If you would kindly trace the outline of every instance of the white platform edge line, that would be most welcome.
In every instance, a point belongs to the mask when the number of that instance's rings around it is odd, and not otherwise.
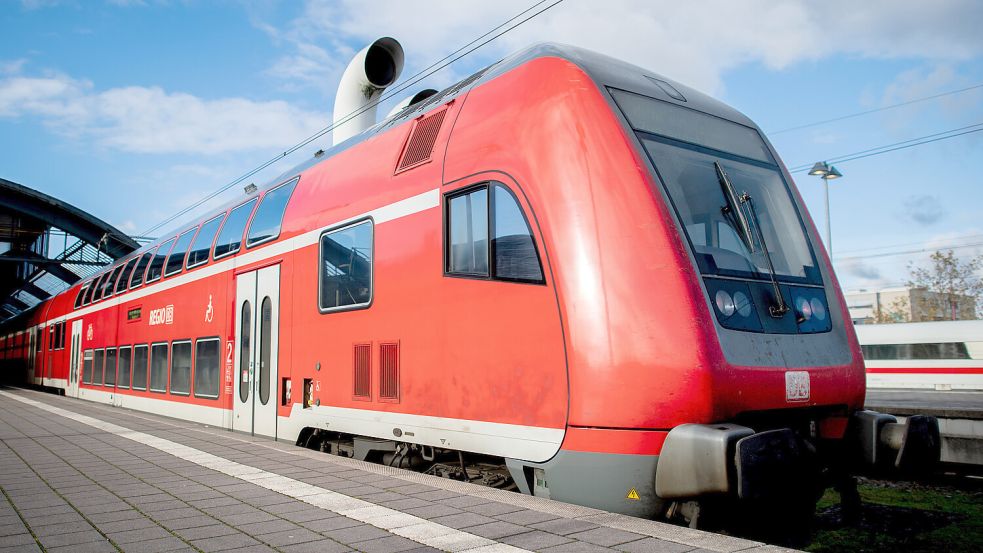
[[[30,399],[0,390],[0,395],[106,432],[140,443],[176,457],[256,485],[349,518],[374,526],[424,545],[447,551],[466,553],[491,546],[498,546],[494,550],[509,553],[520,553],[528,551],[501,543],[366,501],[280,475],[245,465],[175,442]],[[312,488],[316,488],[316,493],[311,494]],[[244,477],[244,471],[248,471],[248,477]]]

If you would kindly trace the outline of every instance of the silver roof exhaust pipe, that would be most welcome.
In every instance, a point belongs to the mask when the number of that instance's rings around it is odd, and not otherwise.
[[[375,41],[358,53],[349,64],[341,78],[335,99],[333,121],[335,127],[332,131],[333,143],[336,145],[366,130],[376,123],[376,105],[374,105],[385,89],[397,80],[403,68],[404,60],[403,50],[398,41],[388,36]],[[343,123],[340,122],[354,112],[360,112]]]

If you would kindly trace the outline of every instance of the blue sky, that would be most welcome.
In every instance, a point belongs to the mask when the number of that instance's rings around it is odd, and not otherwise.
[[[0,4],[0,146],[4,152],[0,175],[73,203],[136,235],[328,124],[337,80],[351,55],[376,36],[392,35],[404,43],[407,77],[533,4],[533,0],[486,2],[292,2],[11,0]],[[846,2],[764,1],[647,2],[567,0],[420,84],[438,89],[511,52],[538,41],[551,40],[579,45],[627,60],[714,95],[746,113],[765,130],[789,168],[983,122],[983,87],[843,121],[784,132],[775,131],[983,84],[983,4],[971,0]],[[975,163],[983,159],[983,131],[837,165],[846,177],[832,183],[831,206],[837,272],[845,288],[873,287],[903,283],[908,261],[921,262],[926,254],[883,255],[895,252],[983,243],[983,180]],[[820,229],[825,213],[820,179],[796,172],[795,179]],[[260,183],[330,143],[322,139],[252,179]],[[243,193],[238,186],[214,201],[220,204]],[[960,255],[982,254],[983,247],[958,247]]]

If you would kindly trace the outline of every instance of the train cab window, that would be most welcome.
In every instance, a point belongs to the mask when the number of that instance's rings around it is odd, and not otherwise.
[[[92,385],[103,385],[104,369],[104,361],[105,353],[103,349],[97,349],[94,351],[93,364],[93,370]]]
[[[137,263],[129,284],[130,289],[136,288],[142,284],[144,280],[144,274],[154,255],[154,250],[147,252],[142,255]]]
[[[177,395],[189,395],[190,391],[191,375],[191,354],[192,346],[191,341],[176,341],[172,343],[171,352],[170,393]]]
[[[164,276],[169,276],[179,273],[183,269],[186,255],[192,240],[195,234],[196,228],[193,228],[186,231],[179,236],[174,246],[167,259],[164,272]]]
[[[93,377],[93,364],[94,354],[93,350],[85,350],[83,356],[83,363],[82,380],[83,384],[91,384]]]
[[[195,397],[214,399],[219,396],[220,376],[220,355],[221,343],[219,337],[207,338],[197,340],[195,346],[194,375],[194,384],[193,388]]]
[[[162,275],[165,261],[175,240],[171,239],[162,244],[157,250],[148,268],[146,276],[146,283],[150,283],[160,279]]]
[[[491,249],[494,261],[493,275],[497,278],[507,280],[543,283],[544,279],[534,239],[527,221],[516,199],[508,189],[497,184],[493,189],[492,224],[492,232]]]
[[[131,274],[135,265],[138,260],[137,258],[133,258],[126,263],[120,275],[115,288],[115,293],[119,294],[127,290]]]
[[[373,223],[369,219],[355,224],[325,232],[320,238],[319,305],[321,312],[343,309],[350,309],[367,306],[371,303],[373,284]]]
[[[74,307],[76,309],[80,308],[83,304],[83,302],[85,295],[88,291],[91,282],[86,282],[88,283],[83,284],[78,293],[75,300]]]
[[[116,348],[107,348],[105,355],[105,370],[104,385],[108,387],[113,387],[116,385],[117,375],[117,352]]]
[[[150,390],[153,392],[165,393],[167,389],[168,371],[168,343],[151,344],[150,367]]]
[[[247,248],[279,237],[283,216],[287,205],[295,186],[299,179],[295,178],[291,181],[266,192],[262,199],[250,224],[247,239]]]
[[[208,261],[211,248],[219,227],[222,221],[223,215],[219,215],[202,224],[201,228],[193,242],[187,257],[187,268],[189,269],[205,263]]]
[[[213,254],[213,258],[217,259],[237,252],[240,248],[246,224],[253,209],[257,202],[256,197],[249,201],[231,210],[223,225],[222,226],[214,246]]]
[[[118,370],[117,387],[123,389],[129,389],[131,381],[132,349],[130,346],[120,346],[118,350]]]
[[[467,191],[450,197],[447,202],[446,215],[447,248],[445,262],[446,272],[451,275],[531,283],[544,283],[544,277],[535,242],[527,220],[516,198],[509,189],[500,184],[492,184]]]
[[[148,347],[145,343],[141,345],[135,345],[133,349],[132,378],[131,386],[133,390],[145,391],[147,387],[148,375]]]
[[[449,249],[447,263],[448,272],[463,275],[488,276],[488,192],[486,186],[476,190],[450,198],[448,202],[448,222],[447,226],[449,235],[448,245]]]

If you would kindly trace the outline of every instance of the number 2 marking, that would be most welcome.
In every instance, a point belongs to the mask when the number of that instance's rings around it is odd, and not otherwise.
[[[233,342],[231,341],[227,341],[227,361],[226,359],[227,364],[232,364],[233,362]]]

